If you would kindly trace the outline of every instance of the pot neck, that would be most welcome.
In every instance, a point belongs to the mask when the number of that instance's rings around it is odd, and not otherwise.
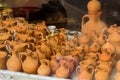
[[[88,12],[88,13],[90,17],[89,16],[90,21],[92,21],[96,22],[100,21],[100,18],[101,12]]]

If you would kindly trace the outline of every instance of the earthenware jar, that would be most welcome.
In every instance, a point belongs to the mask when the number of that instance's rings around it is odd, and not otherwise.
[[[94,72],[94,67],[92,66],[90,66],[82,68],[79,66],[76,68],[76,72],[78,76],[78,80],[92,80]]]
[[[60,67],[60,63],[58,62],[60,62],[54,54],[52,57],[51,55],[50,67],[51,65],[51,70],[53,74],[57,72],[55,71]]]
[[[37,71],[38,74],[44,76],[49,76],[51,74],[50,61],[46,59],[41,59],[43,60],[40,60],[41,65],[39,67]]]
[[[16,51],[13,51],[12,54],[7,61],[6,66],[7,64],[7,69],[13,71],[21,71],[22,69],[22,63],[20,58],[18,54],[20,54]]]
[[[101,69],[96,67],[95,74],[95,80],[110,80],[109,68],[108,70]]]
[[[7,57],[7,53],[3,51],[0,51],[0,69],[6,69],[6,65]]]
[[[80,36],[79,41],[79,43],[82,44],[88,44],[90,41],[90,35],[85,33],[84,33]]]
[[[28,50],[25,52],[20,54],[23,56],[25,56],[25,59],[22,59],[22,67],[24,72],[26,73],[33,74],[37,73],[37,70],[39,66],[38,60],[38,56],[35,56],[33,57],[32,51]]]
[[[103,52],[99,54],[99,60],[102,61],[110,61],[112,57],[112,54],[110,52],[112,51],[108,51],[108,49],[107,48],[106,50],[102,51]],[[111,49],[110,48],[110,50],[111,50]]]
[[[101,11],[100,13],[101,6],[100,2],[97,0],[91,0],[88,4],[87,8],[88,6],[88,14],[84,15],[82,19],[82,33],[85,34],[83,33],[91,34],[92,32],[96,32],[97,34],[101,33],[104,28],[107,28],[106,24],[102,21],[100,19]],[[84,19],[86,18],[90,19],[85,23]]]
[[[99,52],[101,47],[98,43],[96,39],[94,42],[90,47],[90,51],[93,52]]]
[[[99,53],[95,53],[91,52],[89,53],[87,53],[84,58],[85,59],[93,59],[97,60],[97,57]]]
[[[69,78],[70,76],[70,71],[69,67],[66,66],[66,61],[62,60],[60,62],[60,66],[56,71],[56,77],[63,78]]]

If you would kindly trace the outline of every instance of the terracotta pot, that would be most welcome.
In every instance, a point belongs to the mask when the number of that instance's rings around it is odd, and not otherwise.
[[[61,62],[60,60],[60,66],[56,71],[56,77],[61,78],[69,78],[70,77],[70,73],[69,69],[70,71],[69,67],[66,66],[66,62],[62,60]]]
[[[76,68],[76,72],[78,76],[78,80],[92,80],[94,72],[94,67],[92,66],[85,67],[83,68],[79,66]]]
[[[39,67],[37,71],[38,74],[44,76],[49,76],[51,74],[50,61],[46,59],[41,59],[43,60],[40,60],[41,65]]]
[[[15,51],[13,52],[12,53],[12,54],[7,61],[6,66],[7,64],[7,69],[13,71],[21,71],[22,69],[22,63],[20,58],[18,54],[19,54],[19,53]]]
[[[22,58],[22,67],[24,72],[26,73],[33,74],[37,73],[37,70],[39,66],[38,60],[38,56],[34,57],[32,55],[31,51],[27,51],[27,52],[21,54],[22,56],[26,56],[25,57],[24,61]]]
[[[0,69],[6,69],[6,65],[7,57],[7,53],[2,51],[0,51]]]

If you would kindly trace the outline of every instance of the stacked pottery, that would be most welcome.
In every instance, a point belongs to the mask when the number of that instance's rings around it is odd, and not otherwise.
[[[112,60],[114,53],[114,47],[108,42],[107,42],[102,46],[101,50],[101,54],[100,52],[98,56],[99,59],[97,67],[96,65],[95,76],[95,80],[110,80],[110,78],[113,66],[113,61]],[[107,77],[104,77],[105,76]]]

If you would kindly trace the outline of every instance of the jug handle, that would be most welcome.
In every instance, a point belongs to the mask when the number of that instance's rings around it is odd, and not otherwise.
[[[19,56],[21,62],[23,62],[26,58],[26,57],[25,53],[20,53]],[[25,58],[23,60],[23,55]]]
[[[89,18],[89,14],[87,14],[83,16],[82,19],[82,30],[85,22],[84,21],[85,18]]]
[[[91,76],[93,75],[95,70],[93,66],[88,66],[88,69],[92,69]]]
[[[76,69],[76,74],[78,75],[80,72],[80,66],[77,66]]]

